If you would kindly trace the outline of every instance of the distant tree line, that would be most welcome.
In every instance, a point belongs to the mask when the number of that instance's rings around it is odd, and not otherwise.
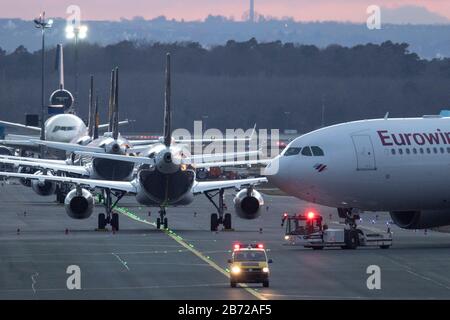
[[[126,116],[137,120],[128,131],[161,131],[164,82],[164,57],[167,51],[172,53],[174,78],[173,83],[174,121],[176,126],[190,128],[194,120],[206,119],[206,127],[228,128],[241,127],[251,127],[255,121],[259,127],[297,129],[302,132],[317,128],[323,121],[326,125],[342,121],[381,116],[388,110],[392,116],[411,116],[434,113],[450,105],[450,59],[423,60],[408,50],[408,44],[385,42],[379,45],[369,44],[347,47],[333,45],[320,49],[314,46],[280,42],[259,43],[254,39],[244,42],[229,41],[223,45],[206,48],[197,43],[143,43],[126,41],[103,47],[95,44],[79,43],[79,63],[80,85],[78,106],[81,116],[87,115],[88,81],[90,73],[95,76],[98,91],[105,110],[108,93],[109,72],[115,66],[119,66],[121,75],[120,98],[122,118]],[[38,112],[40,97],[40,51],[30,52],[21,46],[9,54],[0,49],[0,119],[22,121],[25,113]],[[74,87],[74,46],[67,46],[64,51],[66,83],[66,88],[70,90]],[[54,69],[55,49],[48,49],[46,65],[48,96],[57,86],[57,75]]]

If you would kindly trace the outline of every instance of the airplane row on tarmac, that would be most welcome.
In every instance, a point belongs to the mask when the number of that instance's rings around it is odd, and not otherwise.
[[[171,104],[171,84],[170,57],[168,53],[166,64],[166,82],[164,122],[164,135],[156,141],[128,141],[120,135],[118,118],[119,102],[119,84],[118,67],[112,71],[111,79],[109,132],[100,137],[92,134],[98,131],[98,110],[91,112],[86,138],[66,142],[53,139],[38,140],[30,139],[26,142],[51,148],[63,150],[71,154],[70,160],[55,160],[10,156],[2,156],[0,162],[17,165],[21,168],[34,168],[35,173],[13,173],[1,172],[1,176],[19,178],[25,183],[29,180],[34,191],[43,196],[54,194],[57,189],[67,185],[71,186],[70,191],[63,196],[66,213],[74,219],[84,219],[91,216],[95,204],[93,190],[100,190],[106,212],[98,215],[98,229],[104,229],[108,223],[114,230],[119,230],[119,218],[114,208],[123,196],[127,194],[135,195],[140,204],[159,207],[160,215],[157,220],[157,227],[168,228],[168,220],[166,216],[166,208],[172,206],[187,205],[191,203],[195,195],[204,194],[215,206],[217,213],[211,214],[211,230],[215,230],[221,225],[227,229],[231,229],[231,213],[225,213],[224,189],[235,189],[239,190],[234,200],[236,211],[239,216],[246,219],[253,219],[258,217],[264,202],[260,193],[253,186],[268,180],[264,177],[224,181],[196,181],[195,169],[204,167],[248,164],[253,162],[247,161],[215,162],[255,154],[259,151],[238,152],[219,154],[190,155],[186,145],[191,140],[183,139],[181,143],[172,137]],[[91,80],[91,97],[90,110],[93,103],[93,85]],[[215,142],[225,142],[229,139],[214,139]],[[214,201],[216,195],[218,200]]]
[[[110,106],[113,115],[109,125],[110,132],[100,138],[86,134],[91,138],[87,144],[51,139],[31,142],[37,145],[59,148],[90,160],[88,165],[82,166],[42,159],[34,159],[3,156],[1,162],[32,166],[39,169],[38,174],[0,172],[1,176],[32,180],[37,189],[54,191],[56,185],[61,183],[73,186],[64,199],[66,211],[73,218],[80,219],[89,217],[92,213],[94,205],[92,190],[100,190],[105,200],[106,213],[99,214],[98,226],[103,229],[108,223],[118,230],[118,216],[113,210],[118,201],[126,194],[135,195],[139,204],[160,207],[160,214],[156,225],[167,227],[166,207],[187,205],[192,202],[195,195],[204,194],[214,205],[218,212],[211,215],[211,230],[216,230],[221,223],[226,228],[231,228],[231,214],[225,212],[224,189],[238,189],[233,205],[238,216],[247,219],[254,219],[260,216],[264,201],[262,195],[255,189],[256,185],[268,181],[288,194],[309,202],[336,208],[340,217],[345,219],[350,228],[355,228],[359,214],[365,211],[389,211],[393,221],[400,227],[408,229],[432,228],[450,224],[450,195],[446,188],[450,179],[450,118],[447,113],[417,118],[384,118],[349,122],[325,127],[303,135],[295,139],[275,159],[257,161],[266,165],[264,177],[237,180],[200,182],[196,180],[195,168],[212,165],[206,159],[216,160],[213,155],[202,155],[203,163],[194,161],[196,156],[188,156],[184,146],[172,138],[170,91],[170,55],[167,55],[164,128],[164,135],[159,140],[140,147],[138,155],[127,152],[134,142],[122,140],[118,131],[118,70],[113,70]],[[236,153],[219,155],[224,159],[234,158]],[[98,125],[92,128],[89,132],[98,131]],[[242,161],[235,164],[245,164],[250,162]],[[219,200],[212,201],[216,194]],[[58,125],[72,126],[66,123]]]

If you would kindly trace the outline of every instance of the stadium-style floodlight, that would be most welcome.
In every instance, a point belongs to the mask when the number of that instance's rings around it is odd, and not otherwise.
[[[45,30],[51,28],[53,24],[53,19],[45,20],[45,12],[42,12],[39,17],[34,19],[35,27],[41,29],[42,39],[42,50],[41,54],[42,58],[41,65],[42,70],[41,79],[41,130],[40,139],[43,140],[45,139],[45,116],[46,112],[45,97],[44,98],[45,92],[45,34]],[[41,157],[44,157],[45,150],[41,146]]]
[[[68,24],[65,30],[67,40],[68,39],[75,39],[75,87],[74,106],[76,105],[78,98],[78,40],[81,39],[85,39],[87,36],[88,27],[85,25],[75,24]]]
[[[85,25],[76,26],[69,24],[66,28],[65,30],[67,39],[74,39],[74,37],[76,41],[79,39],[85,39],[87,36],[88,27]]]

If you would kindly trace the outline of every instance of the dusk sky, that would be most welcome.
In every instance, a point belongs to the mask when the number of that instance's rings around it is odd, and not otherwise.
[[[200,20],[205,18],[208,14],[221,15],[228,17],[232,16],[237,20],[241,20],[243,13],[249,8],[249,0],[103,0],[20,0],[1,0],[0,18],[19,18],[30,19],[36,16],[38,12],[45,10],[48,17],[65,17],[66,8],[70,5],[75,4],[80,6],[83,20],[117,20],[123,17],[130,19],[136,16],[141,16],[145,18],[151,18],[162,15],[179,20]],[[450,0],[319,0],[255,0],[255,9],[258,13],[268,16],[279,17],[290,16],[302,21],[316,21],[331,20],[340,21],[363,22],[367,20],[366,8],[370,5],[375,4],[385,8],[396,8],[404,6],[420,6],[433,13],[450,19]]]

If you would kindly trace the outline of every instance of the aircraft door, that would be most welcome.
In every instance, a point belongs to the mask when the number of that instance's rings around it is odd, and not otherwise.
[[[356,156],[357,162],[357,170],[376,170],[376,165],[373,145],[371,139],[369,135],[353,135],[352,138],[355,149]]]

